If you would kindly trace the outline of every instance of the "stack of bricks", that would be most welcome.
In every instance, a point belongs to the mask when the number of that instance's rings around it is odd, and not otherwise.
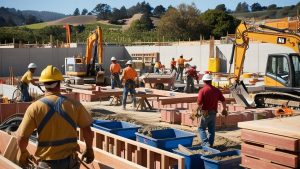
[[[273,134],[271,134],[259,131],[255,131],[246,129],[242,129],[241,134],[241,138],[243,142],[241,147],[242,157],[242,166],[246,168],[255,169],[292,169],[300,168],[300,161],[299,157],[300,147],[300,138],[295,138]]]
[[[9,117],[15,114],[24,114],[31,103],[32,102],[20,102],[16,103],[0,103],[0,117],[1,123],[4,121]]]

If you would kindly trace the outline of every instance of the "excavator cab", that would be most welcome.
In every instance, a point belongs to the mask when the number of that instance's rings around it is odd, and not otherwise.
[[[264,81],[265,81],[266,90],[273,90],[288,93],[293,93],[295,92],[294,88],[300,88],[300,58],[299,54],[293,53],[291,54],[269,54],[268,58],[265,77]]]

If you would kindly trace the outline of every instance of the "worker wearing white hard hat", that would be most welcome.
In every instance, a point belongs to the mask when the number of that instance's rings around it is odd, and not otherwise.
[[[21,92],[22,94],[21,99],[23,102],[27,102],[31,101],[31,98],[28,91],[29,86],[30,82],[32,85],[39,86],[33,79],[33,74],[35,73],[37,66],[35,63],[30,63],[27,67],[28,69],[24,75],[23,75],[19,84],[20,90],[21,88]]]
[[[121,81],[125,83],[123,91],[122,106],[122,107],[125,111],[126,107],[126,102],[128,93],[130,92],[131,96],[132,95],[134,107],[136,107],[136,100],[135,81],[138,80],[137,73],[133,67],[132,66],[132,61],[130,60],[126,62],[127,67],[123,70],[123,72],[122,76]]]
[[[111,63],[112,62],[110,66],[111,80],[111,88],[114,89],[116,87],[121,87],[121,84],[119,75],[121,71],[121,67],[119,63],[117,63],[117,61],[115,57],[112,57],[111,59]]]
[[[192,114],[192,117],[200,117],[200,125],[198,129],[200,138],[202,142],[202,145],[209,146],[213,146],[214,143],[215,131],[216,116],[218,108],[218,102],[221,101],[223,110],[222,111],[222,115],[227,115],[225,99],[221,91],[217,88],[212,85],[213,75],[209,72],[208,72],[203,76],[202,80],[204,83],[204,87],[199,90],[197,102],[198,106],[199,114],[196,112]],[[208,129],[208,135],[207,137],[206,129]]]

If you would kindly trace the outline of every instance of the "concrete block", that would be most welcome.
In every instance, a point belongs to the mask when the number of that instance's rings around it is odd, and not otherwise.
[[[1,123],[5,120],[10,116],[16,113],[16,103],[1,103],[0,106],[0,117]]]
[[[181,114],[181,125],[190,126],[190,127],[194,127],[198,126],[200,122],[199,119],[194,119],[194,122],[190,117],[191,113],[187,111],[182,113]]]
[[[262,147],[256,146],[249,144],[243,143],[241,147],[242,153],[244,155],[245,155],[257,158],[264,160],[271,161],[271,162],[287,166],[295,168],[298,168],[298,158],[296,155],[285,153],[284,152],[268,150],[268,149]]]
[[[241,140],[245,142],[251,142],[263,145],[267,145],[275,147],[279,149],[291,151],[295,152],[299,152],[300,148],[299,146],[300,144],[298,139],[292,138],[276,135],[260,132],[242,129],[241,132]]]
[[[24,114],[29,106],[30,106],[31,102],[20,102],[16,103],[16,113],[19,113]]]
[[[222,127],[224,124],[224,127],[237,127],[237,123],[240,122],[244,121],[243,120],[243,116],[242,114],[238,112],[236,112],[232,113],[234,112],[230,113],[229,112],[228,116],[222,116]]]
[[[173,124],[181,124],[181,114],[178,109],[174,108],[162,108],[164,109],[160,109],[161,117],[161,121],[167,122]]]
[[[254,115],[252,111],[249,111],[247,110],[240,113],[243,115],[243,121],[250,121],[254,120]]]
[[[242,163],[241,165],[246,168],[257,169],[290,169],[292,168],[288,167],[276,164],[266,161],[261,160],[244,155],[242,155]]]

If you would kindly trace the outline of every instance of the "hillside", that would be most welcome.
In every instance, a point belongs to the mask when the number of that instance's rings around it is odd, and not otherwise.
[[[94,23],[97,21],[97,17],[96,16],[88,15],[81,15],[77,16],[70,16],[66,17],[53,21],[47,22],[47,25],[63,25],[68,24],[76,26],[77,25],[82,25]]]
[[[40,11],[28,10],[24,10],[22,11],[21,11],[24,16],[28,16],[31,15],[35,16],[38,20],[41,20],[45,22],[50,21],[56,20],[59,19],[66,17],[66,15],[64,14],[54,12],[44,11]]]

